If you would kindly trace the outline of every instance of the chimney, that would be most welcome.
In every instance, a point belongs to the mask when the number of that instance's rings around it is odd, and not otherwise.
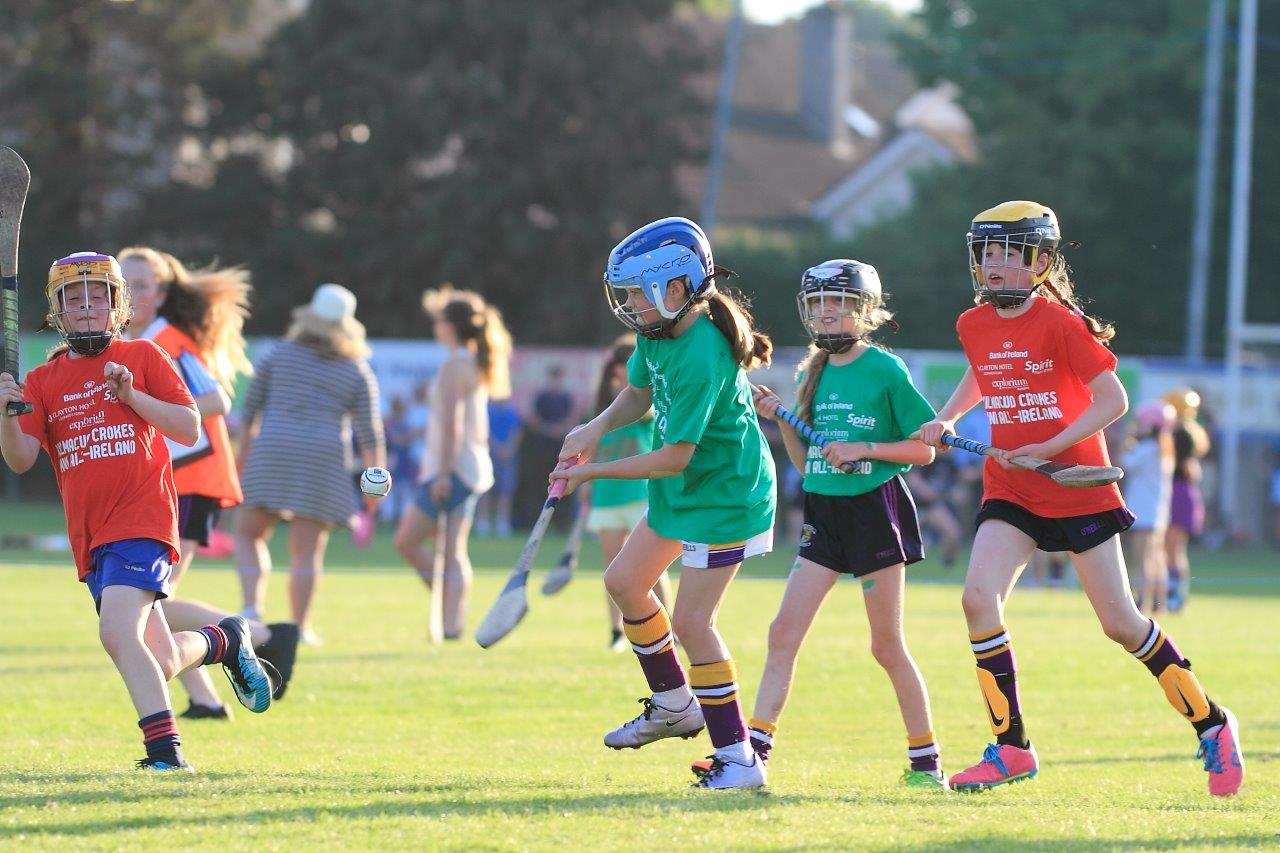
[[[839,0],[830,1],[809,11],[800,23],[801,53],[800,88],[800,116],[802,124],[811,135],[827,142],[836,154],[846,153],[851,145],[849,129],[844,119],[844,110],[848,106],[851,85],[852,17],[847,5]]]

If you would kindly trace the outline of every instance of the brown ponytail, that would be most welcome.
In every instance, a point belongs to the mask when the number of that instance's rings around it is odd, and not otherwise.
[[[728,341],[735,360],[744,370],[750,370],[757,366],[765,366],[770,363],[773,346],[769,337],[755,329],[749,309],[749,300],[740,293],[726,289],[719,289],[706,299],[711,320]]]
[[[512,340],[500,312],[473,291],[455,289],[450,283],[436,289],[425,291],[422,301],[424,311],[431,315],[438,314],[454,328],[458,340],[465,344],[474,343],[481,383],[493,399],[505,399],[511,395],[510,374],[510,359],[512,348]]]
[[[118,259],[138,258],[150,266],[165,296],[157,314],[194,340],[212,377],[230,393],[233,388],[237,374],[252,375],[253,367],[246,354],[242,328],[249,312],[249,300],[252,290],[249,273],[241,267],[218,268],[214,265],[191,271],[176,257],[149,247],[129,247],[119,252]]]
[[[608,351],[600,373],[595,400],[596,412],[601,412],[613,402],[617,395],[612,386],[611,380],[614,369],[619,366],[626,366],[636,348],[636,336],[632,334],[624,334],[615,339]]]
[[[819,381],[823,371],[829,360],[829,355],[827,351],[811,345],[807,356],[797,369],[797,377],[803,372],[803,377],[798,391],[797,416],[806,423],[812,423],[813,417],[813,403]]]
[[[1081,301],[1075,292],[1075,287],[1071,277],[1071,271],[1063,255],[1059,252],[1054,252],[1048,277],[1042,286],[1046,294],[1059,303],[1080,316],[1088,329],[1100,343],[1108,344],[1116,334],[1114,326],[1085,313]]]

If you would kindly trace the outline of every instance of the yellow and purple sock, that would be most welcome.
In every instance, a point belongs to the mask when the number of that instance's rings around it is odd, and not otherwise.
[[[777,724],[763,719],[753,717],[748,722],[748,733],[753,749],[763,762],[767,762],[769,758],[777,728]]]
[[[138,725],[142,731],[148,760],[163,761],[176,766],[183,763],[180,739],[174,716],[171,709],[150,715],[139,720]]]
[[[1136,648],[1128,651],[1145,665],[1161,686],[1171,706],[1190,722],[1199,734],[1225,722],[1225,716],[1217,705],[1210,700],[1192,671],[1190,661],[1185,658],[1174,643],[1154,619],[1148,619],[1149,627],[1145,640]]]
[[[652,693],[659,693],[679,688],[685,685],[687,681],[675,650],[671,624],[665,609],[660,607],[656,612],[641,620],[624,620],[624,631],[639,661]]]
[[[911,770],[939,773],[941,769],[940,758],[940,751],[933,732],[929,731],[919,735],[908,735],[908,748],[907,753]]]
[[[1017,668],[1007,627],[1002,625],[997,631],[970,636],[971,647],[976,659],[978,678],[987,708],[990,727],[998,742],[1026,749],[1029,745],[1021,717],[1016,673]]]
[[[712,744],[718,749],[747,740],[746,724],[741,711],[735,667],[732,658],[721,662],[692,665],[690,669],[690,685],[701,708]]]

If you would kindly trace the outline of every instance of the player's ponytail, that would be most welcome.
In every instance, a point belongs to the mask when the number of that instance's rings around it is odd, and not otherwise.
[[[510,396],[510,361],[512,341],[500,312],[473,291],[455,289],[450,283],[426,292],[421,299],[424,311],[449,323],[461,344],[474,346],[480,381],[493,399],[504,399]]]
[[[1048,277],[1042,285],[1043,290],[1053,299],[1080,316],[1090,332],[1100,343],[1108,344],[1115,335],[1114,324],[1106,323],[1084,312],[1081,300],[1076,294],[1070,268],[1061,252],[1055,252]]]
[[[749,309],[750,302],[741,294],[731,290],[720,288],[706,299],[711,320],[728,341],[735,361],[747,371],[770,363],[773,345],[767,335],[755,329]]]
[[[807,423],[812,423],[813,417],[813,403],[819,381],[830,355],[827,351],[811,345],[807,356],[801,363],[797,369],[797,378],[803,374],[798,392],[797,415],[801,420]]]
[[[249,312],[249,301],[252,288],[248,271],[239,267],[219,268],[215,265],[192,271],[173,255],[147,247],[129,247],[120,252],[119,259],[137,258],[148,264],[165,295],[157,314],[194,340],[212,377],[231,394],[238,374],[253,375],[253,366],[246,354],[243,327]]]

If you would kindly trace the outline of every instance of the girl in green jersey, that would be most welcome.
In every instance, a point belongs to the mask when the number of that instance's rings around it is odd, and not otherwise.
[[[770,627],[767,660],[749,729],[753,746],[762,761],[768,758],[778,721],[789,695],[799,649],[822,604],[841,574],[861,578],[873,655],[891,679],[907,733],[909,767],[902,775],[903,784],[946,790],[924,681],[906,646],[902,626],[905,567],[924,558],[914,501],[901,477],[911,466],[931,463],[933,449],[909,437],[935,414],[915,388],[901,359],[865,341],[865,336],[893,319],[884,306],[879,277],[874,267],[851,260],[831,260],[805,271],[798,300],[801,318],[815,345],[800,369],[797,414],[831,441],[824,449],[808,443],[786,422],[779,420],[789,459],[804,475],[804,519],[797,557],[778,613]],[[758,415],[775,420],[781,400],[762,385],[754,394]]]
[[[745,370],[769,360],[771,341],[752,327],[750,315],[731,295],[716,290],[715,278],[726,273],[714,265],[710,246],[701,228],[687,219],[676,217],[656,221],[627,237],[610,254],[604,286],[615,315],[641,336],[628,365],[628,384],[604,412],[566,437],[560,456],[563,463],[550,477],[566,480],[566,492],[593,479],[648,479],[648,511],[605,572],[605,586],[624,617],[624,628],[654,694],[642,700],[645,712],[604,736],[607,747],[636,748],[668,736],[692,737],[707,727],[715,750],[711,765],[696,785],[708,788],[757,788],[765,783],[764,766],[748,743],[732,658],[716,627],[716,615],[728,586],[745,558],[771,550],[775,501],[774,468],[753,407]],[[604,435],[645,415],[653,407],[657,450],[609,462],[594,461]],[[682,578],[671,617],[651,589],[675,558],[682,557]],[[687,679],[674,648],[673,626],[691,661]]]
[[[631,532],[644,516],[648,505],[647,480],[598,480],[585,486],[586,493],[579,500],[587,500],[590,507],[586,521],[587,530],[599,536],[604,565],[608,566],[621,550]],[[613,461],[653,451],[654,425],[651,412],[639,420],[607,433],[603,438],[596,456],[598,462]],[[607,408],[627,385],[627,364],[636,348],[635,334],[626,334],[615,340],[608,351],[598,386],[595,411],[600,412]],[[610,648],[621,653],[630,646],[623,630],[623,618],[612,598],[606,595],[610,626]],[[671,583],[667,572],[663,572],[653,590],[665,610],[670,608],[672,597]]]

